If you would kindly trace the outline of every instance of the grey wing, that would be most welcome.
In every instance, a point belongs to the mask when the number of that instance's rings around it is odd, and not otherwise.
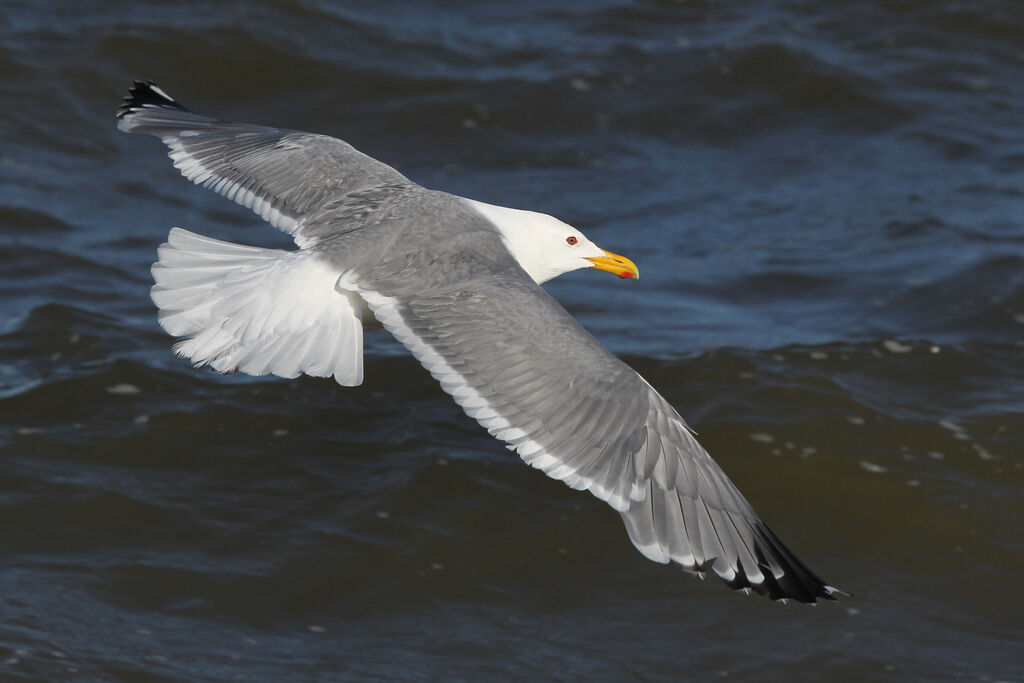
[[[356,150],[345,142],[328,136],[247,124],[225,122],[190,112],[153,84],[136,81],[118,112],[118,127],[123,131],[148,133],[159,137],[169,148],[174,164],[186,178],[211,189],[254,211],[277,228],[293,236],[299,246],[306,246],[323,237],[315,232],[324,227],[309,219],[331,202],[335,211],[348,198],[356,205],[377,203],[393,189],[413,184],[392,168]]]
[[[482,274],[461,284],[429,288],[422,282],[370,281],[360,284],[359,274],[344,275],[338,285],[359,293],[387,329],[404,344],[468,413],[533,466],[577,489],[587,489],[622,513],[631,540],[646,557],[661,562],[675,561],[690,571],[712,570],[732,587],[755,590],[774,599],[787,598],[808,602],[831,597],[833,591],[780,542],[694,437],[676,412],[645,380],[601,346],[551,297],[515,265],[503,271]]]

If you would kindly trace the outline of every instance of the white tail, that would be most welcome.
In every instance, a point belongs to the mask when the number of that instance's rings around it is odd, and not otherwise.
[[[311,252],[256,248],[219,241],[175,227],[158,251],[159,260],[151,268],[156,283],[150,293],[160,311],[159,322],[173,336],[189,337],[175,345],[175,351],[198,366],[207,365],[220,372],[240,371],[252,375],[271,374],[292,379],[301,373],[321,377],[333,375],[339,384],[353,386],[363,382],[361,304],[357,295],[334,288],[339,275]]]

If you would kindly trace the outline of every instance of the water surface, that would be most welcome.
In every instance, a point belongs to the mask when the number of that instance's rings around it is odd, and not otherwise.
[[[98,3],[7,2],[0,38],[4,110],[0,131],[0,679],[168,681],[407,679],[704,680],[1021,680],[1024,454],[1024,90],[1024,10],[1015,2],[736,3],[684,2],[338,4],[312,1]],[[173,224],[234,242],[281,246],[288,241],[246,211],[179,178],[157,141],[117,133],[112,116],[130,80],[148,77],[200,113],[337,135],[425,185],[490,202],[551,212],[639,264],[643,279],[625,282],[592,271],[569,274],[548,287],[604,343],[636,368],[675,405],[761,514],[816,572],[854,597],[815,608],[769,603],[643,560],[612,509],[525,466],[461,413],[411,357],[382,332],[367,336],[366,385],[348,390],[325,380],[221,377],[174,358],[148,297],[150,262]]]

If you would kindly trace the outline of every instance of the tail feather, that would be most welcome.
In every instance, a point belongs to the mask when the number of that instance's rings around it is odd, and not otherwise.
[[[175,345],[175,351],[199,366],[207,365],[220,372],[240,371],[255,375],[271,374],[292,378],[302,373],[317,376],[332,376],[343,385],[356,385],[362,382],[362,330],[359,301],[350,293],[334,289],[338,274],[317,259],[314,254],[244,246],[224,242],[175,228],[158,251],[159,259],[152,270],[156,283],[150,294],[160,310],[160,323],[169,334],[186,338]]]

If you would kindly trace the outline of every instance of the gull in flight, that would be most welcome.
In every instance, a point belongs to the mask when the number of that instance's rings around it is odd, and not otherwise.
[[[632,261],[599,248],[575,228],[545,214],[497,206],[422,187],[339,139],[317,134],[218,120],[186,109],[151,82],[136,81],[117,114],[119,129],[160,137],[176,167],[186,178],[250,209],[295,240],[298,250],[264,249],[224,242],[174,227],[158,252],[152,294],[163,329],[180,339],[174,350],[200,367],[257,375],[333,377],[342,386],[356,386],[363,380],[363,326],[382,325],[415,356],[463,410],[530,465],[573,488],[589,491],[621,513],[630,539],[643,556],[660,563],[674,562],[699,575],[711,570],[732,588],[805,603],[834,598],[835,588],[824,583],[779,540],[696,439],[679,414],[643,378],[598,343],[540,284],[561,274],[581,268],[595,268],[627,279],[639,276]]]

